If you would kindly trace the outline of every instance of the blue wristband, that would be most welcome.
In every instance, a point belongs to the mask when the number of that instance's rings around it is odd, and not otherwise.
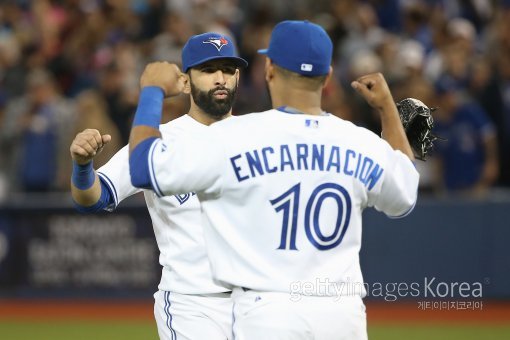
[[[150,86],[142,88],[136,113],[134,119],[133,123],[133,127],[138,126],[148,126],[153,128],[158,129],[161,121],[162,110],[163,108],[164,92],[162,88],[155,86]]]
[[[81,190],[85,190],[90,188],[94,184],[95,178],[95,173],[93,167],[93,163],[92,161],[84,165],[79,165],[73,160],[72,182],[74,186]]]

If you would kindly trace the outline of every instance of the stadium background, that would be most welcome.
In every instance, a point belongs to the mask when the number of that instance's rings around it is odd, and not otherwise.
[[[70,164],[68,146],[76,133],[90,126],[112,134],[114,139],[95,162],[98,167],[126,143],[138,93],[138,78],[147,62],[158,60],[179,62],[182,45],[192,34],[215,30],[235,37],[241,55],[251,63],[243,73],[234,110],[235,115],[270,108],[263,75],[263,59],[255,51],[267,45],[273,24],[284,19],[308,19],[324,26],[335,43],[334,63],[335,76],[324,92],[323,109],[379,133],[377,116],[351,90],[348,83],[361,74],[382,70],[396,98],[415,97],[438,109],[436,117],[443,133],[460,144],[447,152],[442,145],[428,162],[418,164],[421,175],[420,201],[411,217],[394,222],[373,211],[366,211],[361,265],[369,287],[383,287],[378,295],[376,289],[366,298],[370,339],[497,339],[510,337],[510,253],[508,249],[510,189],[510,1],[468,0],[371,0],[283,0],[277,1],[207,0],[5,0],[0,2],[0,339],[151,339],[157,336],[152,314],[152,294],[160,277],[157,248],[142,197],[134,197],[121,205],[117,213],[88,216],[74,213],[68,191]],[[165,120],[170,120],[186,112],[189,99],[183,96],[165,102]],[[448,117],[458,111],[450,100],[455,96],[471,116],[471,125]],[[417,283],[420,288],[418,296],[397,292],[396,285]],[[481,296],[471,296],[477,283],[481,285]],[[432,291],[424,289],[424,280],[433,280]],[[470,287],[463,295],[457,289],[463,282]],[[454,169],[444,170],[449,160],[455,160]],[[467,179],[461,188],[454,183],[457,178]],[[483,169],[473,178],[471,169]]]

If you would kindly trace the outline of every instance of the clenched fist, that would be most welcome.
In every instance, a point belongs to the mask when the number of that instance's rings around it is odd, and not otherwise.
[[[185,74],[181,72],[181,71],[177,65],[166,62],[154,62],[147,65],[140,79],[140,85],[142,88],[148,86],[156,86],[162,88],[165,93],[165,97],[169,97],[178,95],[183,91],[188,80]]]
[[[357,92],[363,96],[370,106],[381,111],[389,105],[395,105],[390,91],[386,81],[384,77],[381,73],[373,73],[361,77],[351,83],[351,85]]]
[[[111,136],[107,134],[101,135],[99,131],[95,129],[86,129],[79,133],[78,133],[71,144],[70,149],[71,157],[77,164],[82,165],[89,163],[97,154],[101,152],[102,148],[111,141]]]

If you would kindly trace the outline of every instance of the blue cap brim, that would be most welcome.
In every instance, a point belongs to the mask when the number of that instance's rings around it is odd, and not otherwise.
[[[259,49],[257,52],[260,54],[267,54],[268,53],[268,49]]]
[[[248,67],[248,62],[242,58],[238,57],[226,56],[217,55],[219,56],[214,56],[207,58],[201,60],[193,64],[189,65],[188,66],[186,70],[183,72],[187,72],[189,69],[212,60],[221,59],[231,60],[231,61],[235,62],[237,66],[244,68]]]

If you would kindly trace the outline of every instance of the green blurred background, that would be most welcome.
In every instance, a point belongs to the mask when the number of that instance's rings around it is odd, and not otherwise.
[[[57,322],[27,322],[15,321],[9,322],[1,321],[0,326],[0,334],[2,339],[9,340],[30,340],[34,339],[43,340],[71,339],[76,340],[127,340],[158,339],[157,331],[155,325],[150,322],[135,321],[127,322],[110,321],[94,322],[89,321]],[[498,340],[510,338],[510,326],[500,325],[487,326],[479,325],[457,325],[431,324],[396,324],[370,325],[368,328],[369,340],[387,340],[402,339],[425,340],[433,339],[438,340]]]

